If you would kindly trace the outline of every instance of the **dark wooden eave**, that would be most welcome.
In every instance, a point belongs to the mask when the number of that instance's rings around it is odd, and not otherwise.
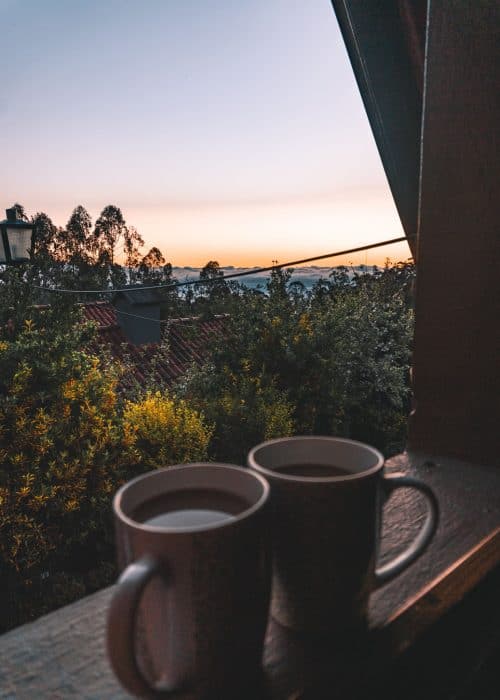
[[[332,0],[335,11],[374,136],[403,227],[413,254],[416,258],[416,244],[418,208],[420,152],[424,59],[426,0],[385,0],[381,3],[370,0]]]
[[[500,3],[492,1],[449,0],[445,3],[434,0],[332,0],[396,205],[417,264],[416,324],[413,363],[414,390],[416,409],[410,423],[409,444],[411,448],[485,464],[499,464],[500,337],[498,320],[500,313],[500,251],[498,227],[500,216],[500,101],[498,97],[500,54]]]
[[[450,496],[450,520],[445,524],[442,544],[453,555],[447,569],[415,597],[408,592],[406,603],[383,624],[378,644],[387,655],[387,632],[394,643],[403,638],[407,644],[410,630],[416,634],[426,623],[434,629],[444,615],[442,605],[460,602],[459,590],[480,585],[485,576],[500,576],[500,520],[497,514],[482,531],[482,516],[499,508],[500,492],[495,486],[484,491],[485,501],[478,517],[471,517],[467,482],[482,489],[486,483],[481,463],[499,471],[500,427],[500,249],[498,227],[500,216],[500,28],[500,3],[495,0],[399,1],[332,0],[403,226],[417,262],[417,281],[413,369],[415,407],[410,423],[408,449],[426,452],[438,463],[444,454],[451,459],[450,479],[438,496],[441,503]],[[477,538],[477,545],[462,557],[454,546],[466,531]],[[467,463],[462,471],[453,461],[453,456]],[[470,666],[470,657],[466,657],[462,666]],[[464,631],[473,636],[472,626]]]
[[[418,264],[413,365],[416,410],[410,425],[410,444],[413,448],[500,467],[500,241],[499,230],[500,208],[500,3],[496,0],[481,2],[474,0],[430,0],[427,28],[422,135],[418,240]]]

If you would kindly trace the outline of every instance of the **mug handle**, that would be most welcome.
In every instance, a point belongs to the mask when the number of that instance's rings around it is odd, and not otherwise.
[[[186,691],[186,687],[170,690],[158,689],[151,685],[142,673],[137,662],[134,645],[134,634],[137,609],[144,589],[148,582],[156,575],[167,576],[165,569],[158,561],[149,555],[145,555],[125,569],[118,580],[108,611],[107,626],[107,651],[113,669],[118,679],[125,688],[136,696],[166,700],[174,700],[181,697]]]
[[[380,586],[395,577],[405,569],[423,553],[435,533],[439,517],[439,509],[437,499],[429,486],[414,478],[407,476],[385,476],[382,481],[382,486],[385,501],[394,490],[406,487],[413,488],[419,491],[425,496],[427,503],[427,513],[425,521],[419,533],[408,548],[388,563],[376,569],[375,573],[376,585]]]

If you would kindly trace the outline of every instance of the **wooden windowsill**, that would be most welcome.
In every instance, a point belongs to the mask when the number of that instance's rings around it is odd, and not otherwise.
[[[369,618],[369,633],[362,639],[354,639],[342,649],[331,649],[326,642],[312,646],[272,622],[269,626],[264,657],[264,684],[251,696],[257,700],[267,697],[278,700],[322,697],[320,687],[341,689],[358,677],[380,670],[414,644],[421,635],[439,620],[500,563],[500,469],[474,465],[447,458],[434,458],[418,453],[404,454],[387,461],[386,472],[401,472],[419,477],[432,486],[440,502],[440,522],[435,538],[424,555],[405,572],[372,595]],[[104,700],[129,697],[116,682],[108,663],[104,646],[104,631],[107,606],[113,589],[109,588],[0,636],[0,698],[97,698]],[[425,511],[421,497],[409,489],[394,493],[385,510],[382,555],[385,560],[404,548],[418,528]]]

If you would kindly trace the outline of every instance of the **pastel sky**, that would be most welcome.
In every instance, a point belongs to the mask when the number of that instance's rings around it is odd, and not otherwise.
[[[45,211],[58,225],[65,225],[74,206],[82,203],[95,218],[106,204],[115,203],[146,240],[147,247],[157,245],[174,265],[201,265],[214,258],[222,265],[266,265],[401,236],[402,230],[329,0],[0,0],[2,47],[0,111],[0,209],[20,201],[30,213]],[[352,262],[380,263],[388,256],[397,261],[411,256],[406,243],[360,255],[347,257]]]

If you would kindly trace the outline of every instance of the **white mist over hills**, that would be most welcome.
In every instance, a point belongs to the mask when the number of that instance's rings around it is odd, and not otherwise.
[[[338,268],[331,266],[324,266],[310,265],[293,268],[292,282],[301,282],[306,288],[310,288],[320,279],[328,279],[333,270]],[[264,287],[266,282],[270,277],[270,272],[258,272],[259,267],[249,268],[230,266],[220,268],[224,276],[233,274],[246,272],[251,273],[254,269],[256,273],[233,280],[253,289],[259,286]],[[173,274],[179,282],[197,279],[202,268],[200,267],[185,266],[183,267],[173,267]],[[349,266],[347,269],[351,276],[355,272],[373,272],[377,266]]]

